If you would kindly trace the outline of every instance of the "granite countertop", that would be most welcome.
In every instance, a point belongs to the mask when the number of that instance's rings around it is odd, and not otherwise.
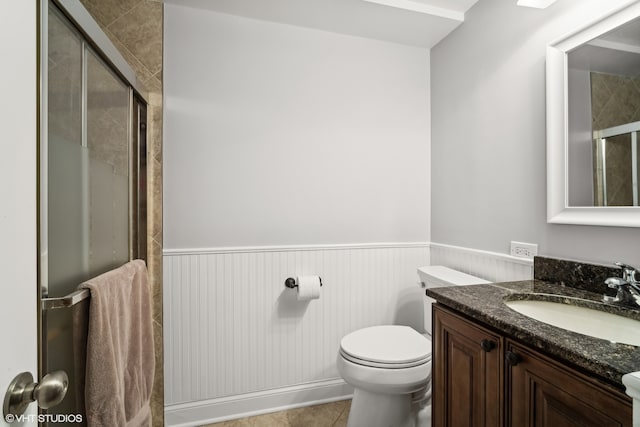
[[[426,294],[441,304],[464,314],[549,355],[556,357],[624,390],[621,378],[624,374],[640,370],[640,347],[624,344],[620,344],[576,333],[546,324],[514,311],[504,304],[504,299],[538,299],[557,300],[559,295],[564,302],[588,306],[590,301],[601,303],[602,295],[584,290],[537,280],[497,283],[482,285],[458,286],[427,289]],[[640,310],[625,310],[627,316],[640,320]],[[609,306],[608,312],[618,310],[617,306]],[[588,301],[574,300],[570,298],[577,298]],[[536,294],[535,298],[526,296]]]

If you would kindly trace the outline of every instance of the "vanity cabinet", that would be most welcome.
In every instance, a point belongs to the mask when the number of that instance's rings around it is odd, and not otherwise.
[[[436,305],[434,309],[433,338],[433,387],[432,402],[434,426],[442,427],[455,426],[485,427],[503,426],[503,413],[502,392],[504,339],[499,335],[467,321],[453,312],[443,309]]]
[[[511,426],[515,427],[542,426],[632,426],[632,408],[630,399],[622,392],[585,375],[526,346],[466,318],[437,304],[434,308],[433,364],[433,426],[463,426],[476,427]]]
[[[506,375],[505,402],[508,426],[536,426],[545,427],[568,426],[595,427],[632,425],[632,409],[627,396],[591,379],[576,371],[521,344],[507,340],[505,358]]]

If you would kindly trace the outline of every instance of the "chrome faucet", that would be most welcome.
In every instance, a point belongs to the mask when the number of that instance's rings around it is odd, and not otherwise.
[[[638,281],[638,277],[640,277],[640,272],[633,267],[616,261],[615,265],[619,267],[623,270],[623,274],[622,278],[618,277],[611,277],[606,279],[605,282],[609,288],[617,289],[617,293],[615,297],[606,296],[602,297],[604,302],[613,303],[617,303],[634,308],[640,308],[640,281]]]

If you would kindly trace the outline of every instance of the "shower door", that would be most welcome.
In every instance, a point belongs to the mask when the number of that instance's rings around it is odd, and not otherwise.
[[[40,279],[42,302],[41,372],[65,370],[70,378],[67,395],[62,404],[48,411],[55,414],[84,415],[84,387],[87,322],[90,301],[88,291],[77,291],[77,287],[86,280],[117,267],[134,258],[144,258],[145,251],[140,249],[145,243],[144,172],[146,121],[145,103],[76,25],[53,1],[43,1],[41,26],[43,37],[41,50],[43,58],[41,103],[40,186]]]
[[[640,171],[640,150],[638,150],[638,141],[640,133],[640,122],[634,122],[601,130],[594,132],[594,200],[594,206],[640,206],[640,187],[639,183]]]

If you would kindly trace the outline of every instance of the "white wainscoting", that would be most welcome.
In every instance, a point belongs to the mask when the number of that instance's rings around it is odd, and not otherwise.
[[[340,378],[334,365],[341,336],[356,329],[377,324],[407,324],[421,330],[423,315],[423,290],[418,286],[417,267],[425,265],[443,265],[493,281],[525,280],[533,277],[533,261],[498,253],[434,243],[388,243],[378,244],[164,250],[165,424],[169,426],[190,426],[336,400],[349,397],[351,390]],[[295,291],[283,287],[288,276],[319,274],[324,283],[319,300],[298,303]]]
[[[494,282],[525,280],[533,279],[533,260],[521,258],[499,253],[441,244],[431,242],[430,245],[430,256],[432,265],[442,265]]]
[[[340,338],[355,329],[378,324],[405,324],[422,329],[424,292],[418,285],[417,268],[429,264],[429,245],[425,243],[380,244],[169,250],[164,250],[164,336],[166,425],[195,425],[242,416],[348,397],[350,390],[340,379],[335,364]],[[323,282],[320,299],[307,302],[297,302],[296,291],[284,287],[285,278],[298,275],[320,275]]]

